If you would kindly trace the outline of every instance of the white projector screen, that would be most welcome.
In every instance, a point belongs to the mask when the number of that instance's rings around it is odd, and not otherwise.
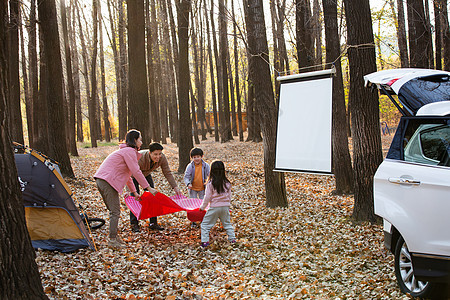
[[[315,79],[302,78],[285,80],[281,79],[277,130],[275,171],[288,172],[297,172],[331,174],[332,142],[331,130],[332,128],[332,77],[325,78],[322,76]]]

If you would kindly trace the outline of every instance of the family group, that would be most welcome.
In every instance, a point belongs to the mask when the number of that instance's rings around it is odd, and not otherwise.
[[[140,185],[146,191],[156,194],[151,172],[159,168],[177,195],[182,194],[171,172],[167,158],[162,152],[164,147],[158,143],[151,143],[147,150],[140,150],[143,143],[141,133],[137,130],[132,129],[127,132],[124,142],[119,145],[119,149],[110,154],[101,164],[94,176],[98,189],[109,212],[109,246],[113,248],[123,248],[125,244],[118,234],[118,227],[120,215],[120,195],[126,185],[130,193],[136,200],[140,200]],[[184,181],[189,191],[189,197],[203,199],[200,210],[204,210],[209,206],[200,225],[201,231],[201,240],[200,245],[205,248],[209,246],[209,234],[217,219],[221,221],[231,243],[236,243],[234,229],[230,221],[231,182],[226,178],[224,162],[215,159],[210,165],[203,160],[203,150],[199,148],[193,148],[190,152],[191,162],[187,165],[184,176]],[[130,211],[130,224],[133,232],[139,232],[140,228],[137,217]],[[149,228],[153,230],[165,230],[157,223],[157,217],[152,217],[150,221]],[[198,225],[196,223],[192,223],[193,228]]]

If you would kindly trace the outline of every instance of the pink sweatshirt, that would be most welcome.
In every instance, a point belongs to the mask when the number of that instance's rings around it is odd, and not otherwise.
[[[120,144],[119,149],[110,154],[103,162],[93,177],[101,179],[106,181],[120,194],[126,184],[131,192],[136,192],[136,189],[131,177],[132,175],[144,189],[149,187],[149,184],[140,170],[138,163],[140,156],[139,152],[134,148],[130,147],[125,144]]]
[[[225,192],[218,194],[216,190],[214,188],[211,182],[209,181],[206,185],[205,195],[201,206],[200,207],[203,211],[210,203],[210,207],[215,207],[230,206],[231,196],[231,184],[227,183],[225,188]]]

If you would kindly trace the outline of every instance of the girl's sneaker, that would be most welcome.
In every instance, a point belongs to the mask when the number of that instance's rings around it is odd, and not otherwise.
[[[236,239],[233,239],[229,241],[231,244],[235,244],[236,243]]]
[[[202,242],[201,245],[201,247],[205,248],[209,246],[209,242]]]

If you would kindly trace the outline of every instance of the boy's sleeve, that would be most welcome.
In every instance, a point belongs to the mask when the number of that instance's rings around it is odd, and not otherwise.
[[[186,185],[187,187],[192,182],[190,174],[191,173],[190,170],[191,163],[189,163],[186,167],[184,175],[184,182]]]

